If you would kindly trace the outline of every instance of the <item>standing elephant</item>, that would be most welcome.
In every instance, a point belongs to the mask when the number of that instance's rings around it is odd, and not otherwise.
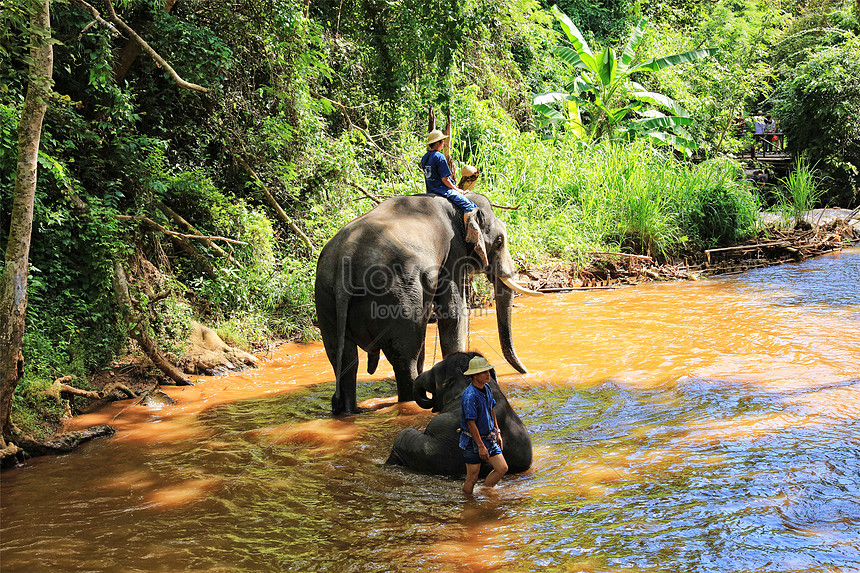
[[[318,259],[315,284],[315,303],[325,349],[335,373],[336,389],[332,399],[332,415],[357,413],[356,386],[359,346],[368,353],[368,372],[372,374],[377,367],[380,349],[394,368],[400,402],[413,400],[412,382],[423,369],[426,328],[431,312],[435,310],[442,356],[466,350],[469,319],[465,286],[469,274],[484,272],[494,286],[500,342],[506,360],[519,372],[526,373],[513,348],[511,322],[513,293],[540,294],[524,289],[512,280],[515,268],[508,250],[505,224],[495,217],[488,200],[480,194],[466,193],[478,207],[477,218],[489,263],[484,266],[471,245],[464,241],[463,216],[446,198],[435,195],[416,195],[391,198],[344,226],[323,248]]]
[[[413,383],[418,405],[440,413],[431,419],[423,433],[413,428],[408,428],[400,432],[396,438],[390,456],[386,463],[405,466],[426,473],[453,476],[463,476],[466,469],[462,451],[459,446],[459,429],[461,421],[461,397],[465,389],[472,383],[470,378],[463,374],[471,359],[479,353],[453,353],[428,371],[421,374]],[[533,456],[531,441],[527,430],[499,388],[495,370],[491,370],[489,384],[496,402],[494,410],[502,436],[503,452],[510,474],[526,471],[531,465]],[[490,472],[489,464],[485,463],[482,474]]]

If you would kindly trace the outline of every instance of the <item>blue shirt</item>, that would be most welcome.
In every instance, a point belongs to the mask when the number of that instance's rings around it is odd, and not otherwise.
[[[483,391],[470,384],[463,393],[461,400],[461,422],[460,449],[467,449],[471,436],[467,421],[474,420],[481,436],[488,434],[495,429],[493,414],[493,408],[496,402],[489,384],[485,385]]]
[[[444,155],[438,151],[429,151],[422,157],[421,164],[424,172],[426,188],[428,192],[443,194],[450,188],[444,184],[443,179],[451,176],[451,172]]]

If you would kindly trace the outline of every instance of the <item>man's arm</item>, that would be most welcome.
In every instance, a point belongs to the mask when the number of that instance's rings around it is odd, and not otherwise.
[[[496,434],[498,444],[501,450],[503,448],[503,443],[499,425],[497,420],[496,415],[494,410],[492,410],[494,425],[494,430]]]

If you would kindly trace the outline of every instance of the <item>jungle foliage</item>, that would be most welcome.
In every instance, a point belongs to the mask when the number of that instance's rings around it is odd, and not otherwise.
[[[479,190],[501,204],[522,206],[501,214],[509,223],[512,249],[523,265],[555,257],[582,258],[588,250],[624,248],[667,257],[687,250],[729,243],[753,231],[759,199],[736,164],[721,156],[747,144],[727,130],[732,117],[760,106],[776,111],[795,154],[805,153],[856,203],[858,106],[857,16],[847,3],[813,7],[806,1],[733,0],[635,3],[625,0],[558,3],[570,20],[562,26],[547,4],[532,0],[373,0],[304,2],[297,0],[123,0],[115,9],[184,79],[209,89],[203,93],[181,89],[144,50],[100,24],[77,2],[53,2],[54,84],[43,131],[31,253],[25,355],[28,359],[18,407],[39,402],[24,396],[56,377],[70,374],[80,381],[129,350],[128,333],[113,293],[114,261],[127,265],[133,301],[149,319],[147,328],[169,354],[178,357],[190,317],[216,326],[224,338],[249,348],[270,338],[314,338],[312,286],[316,250],[345,222],[374,206],[371,197],[420,192],[423,184],[415,161],[422,151],[429,107],[452,115],[454,160],[477,165],[484,175]],[[696,149],[694,162],[641,140],[625,145],[589,142],[564,128],[547,140],[533,109],[533,96],[576,83],[584,69],[565,65],[553,50],[575,27],[584,46],[601,46],[603,68],[590,69],[592,89],[566,89],[583,108],[595,107],[600,86],[620,85],[643,103],[658,105],[683,128],[684,149]],[[27,2],[0,0],[0,248],[6,250],[18,124],[27,76]],[[652,73],[642,66],[667,54],[691,53],[718,47],[706,58]],[[604,105],[614,118],[618,108],[642,123],[650,112],[627,103]],[[632,37],[639,67],[626,60]],[[631,130],[630,125],[609,121],[608,131]],[[819,114],[814,126],[803,124],[812,108]]]

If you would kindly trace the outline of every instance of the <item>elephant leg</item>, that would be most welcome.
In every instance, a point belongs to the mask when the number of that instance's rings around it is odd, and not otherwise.
[[[428,431],[423,433],[413,428],[408,428],[400,432],[394,442],[391,453],[386,463],[392,465],[402,465],[418,471],[439,475],[462,476],[465,472],[465,465],[462,452],[459,448],[456,427],[459,423],[459,415],[442,414],[443,423],[437,425],[432,422],[428,425]],[[442,426],[442,433],[440,435],[438,426]],[[435,427],[436,431],[430,428]]]
[[[414,381],[418,376],[417,357],[409,359],[396,359],[392,361],[392,364],[397,384],[398,392],[398,401],[403,402],[415,400],[412,386]]]
[[[358,370],[358,352],[357,345],[349,340],[344,340],[341,356],[341,371],[337,372],[337,344],[329,344],[324,337],[324,343],[329,360],[336,374],[336,383],[335,392],[332,397],[332,415],[345,414],[349,415],[358,413],[356,397],[356,382]]]
[[[465,298],[455,293],[444,300],[444,304],[437,306],[437,322],[440,346],[443,358],[453,353],[468,351],[467,346],[469,327],[469,313]]]

